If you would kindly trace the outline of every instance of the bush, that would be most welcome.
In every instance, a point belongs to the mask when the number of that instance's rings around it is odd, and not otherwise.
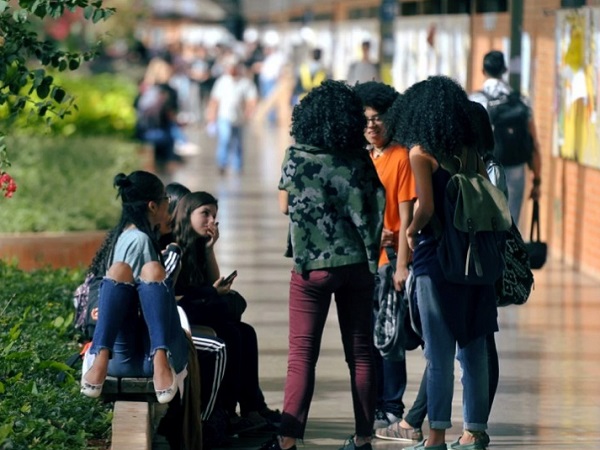
[[[44,117],[40,117],[32,105],[26,106],[24,112],[10,123],[10,128],[26,134],[50,134],[66,136],[75,135],[85,135],[89,136],[108,135],[119,136],[125,138],[132,138],[134,134],[135,114],[133,103],[137,93],[137,86],[132,80],[124,76],[109,73],[94,75],[78,75],[63,73],[53,74],[54,83],[64,89],[68,95],[74,97],[76,107],[71,108],[70,112],[61,119],[48,114]],[[8,114],[8,105],[4,105],[0,110],[0,117],[5,122]],[[15,153],[20,149],[15,149],[10,152],[12,161],[16,160]],[[41,101],[34,93],[31,97],[37,101]],[[48,123],[47,117],[52,118]]]
[[[13,165],[9,171],[18,183],[18,189],[12,199],[1,199],[0,216],[0,232],[80,231],[109,229],[117,223],[120,211],[120,204],[116,197],[116,191],[112,185],[114,176],[120,172],[128,173],[137,169],[139,158],[136,152],[137,143],[106,137],[46,137],[20,136],[10,138],[9,145],[12,150]]]
[[[83,278],[83,273],[79,271],[58,270],[54,271],[46,270],[27,273],[0,261],[0,278],[3,284],[0,293],[0,449],[29,449],[52,450],[94,448],[106,448],[112,418],[111,405],[84,397],[79,392],[78,371],[67,366],[65,362],[70,355],[78,351],[77,339],[72,324],[73,316],[72,293]]]

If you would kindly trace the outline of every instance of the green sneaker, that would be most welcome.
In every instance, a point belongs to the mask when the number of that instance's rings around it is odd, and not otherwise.
[[[417,444],[413,446],[404,448],[404,450],[447,450],[447,447],[445,443],[444,444],[440,444],[438,445],[425,447],[425,444],[426,440],[423,440]]]
[[[475,438],[475,442],[467,444],[460,444],[460,436],[456,441],[451,444],[449,448],[453,450],[485,450],[490,441],[489,437],[486,432],[479,432],[466,430],[466,432],[470,434]]]

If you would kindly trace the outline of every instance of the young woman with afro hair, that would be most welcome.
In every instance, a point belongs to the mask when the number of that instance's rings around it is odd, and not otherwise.
[[[296,449],[296,440],[303,439],[315,382],[315,371],[323,331],[333,294],[336,302],[345,358],[349,367],[356,434],[341,448],[370,450],[375,406],[375,376],[373,360],[372,312],[374,281],[379,256],[385,201],[385,193],[364,145],[363,131],[366,123],[361,100],[346,83],[328,80],[307,94],[293,110],[291,132],[296,142],[286,150],[280,182],[280,208],[290,219],[287,256],[293,258],[289,296],[289,352],[282,418],[277,437],[263,445],[262,450]]]
[[[478,136],[473,124],[471,108],[466,93],[460,85],[448,77],[435,76],[411,86],[388,112],[386,119],[394,139],[410,149],[410,161],[416,181],[418,202],[413,219],[406,232],[409,245],[413,251],[413,268],[416,279],[416,292],[425,345],[427,405],[430,427],[428,438],[410,449],[446,450],[445,440],[446,430],[451,427],[451,416],[454,381],[454,360],[455,354],[462,367],[464,431],[458,440],[448,447],[459,450],[482,450],[486,447],[485,434],[489,412],[489,382],[486,346],[486,336],[498,331],[494,285],[475,286],[454,284],[447,281],[436,254],[437,243],[431,221],[435,216],[442,217],[443,198],[446,185],[451,175],[440,163],[460,159],[462,164],[477,162],[479,172],[485,175],[485,167],[477,152]]]

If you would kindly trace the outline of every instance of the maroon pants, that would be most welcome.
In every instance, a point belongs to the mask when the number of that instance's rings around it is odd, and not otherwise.
[[[374,279],[366,264],[356,264],[329,269],[315,270],[302,274],[292,272],[290,285],[289,306],[289,347],[288,366],[282,420],[279,435],[303,439],[311,400],[314,392],[316,363],[318,359],[323,331],[330,305],[332,293],[335,298],[345,358],[349,368],[356,435],[369,437],[372,433],[376,395],[373,357],[372,314]]]

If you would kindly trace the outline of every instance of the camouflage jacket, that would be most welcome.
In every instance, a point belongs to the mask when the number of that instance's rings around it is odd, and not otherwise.
[[[288,148],[282,166],[282,174],[278,189],[288,191],[288,209],[290,220],[287,256],[293,257],[295,271],[300,272],[367,262],[373,274],[377,270],[385,204],[385,192],[367,152],[361,149],[344,151],[328,150],[297,144]]]

